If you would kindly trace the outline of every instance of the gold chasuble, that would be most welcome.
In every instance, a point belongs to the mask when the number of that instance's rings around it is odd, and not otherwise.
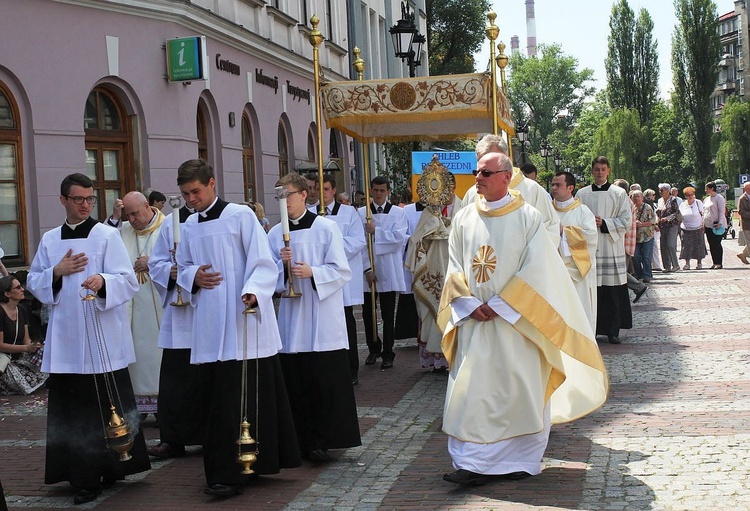
[[[583,416],[603,405],[608,391],[608,376],[590,324],[564,265],[544,227],[539,212],[527,204],[516,190],[509,190],[512,198],[505,206],[490,210],[481,198],[459,212],[454,220],[449,242],[449,261],[437,322],[444,331],[443,350],[450,363],[450,374],[445,403],[443,429],[449,435],[465,442],[488,444],[519,436],[537,433],[544,429],[544,409],[549,403],[551,423],[563,423]],[[495,297],[501,298],[521,316],[512,323],[498,316],[488,322],[456,317],[451,305],[457,298],[471,296],[484,303]]]

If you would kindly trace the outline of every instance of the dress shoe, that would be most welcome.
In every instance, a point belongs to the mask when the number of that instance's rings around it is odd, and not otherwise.
[[[181,445],[172,444],[164,442],[161,442],[157,445],[152,447],[148,447],[147,451],[149,455],[158,458],[164,459],[181,457],[185,455],[185,447]]]
[[[98,487],[94,489],[81,489],[74,497],[73,501],[74,505],[78,505],[94,501],[100,495],[101,491]]]
[[[391,360],[383,360],[383,361],[381,364],[381,369],[389,369],[393,367],[393,361]]]
[[[443,480],[461,485],[474,486],[484,485],[488,480],[488,476],[476,473],[464,469],[460,469],[450,473],[444,474]]]
[[[619,337],[615,336],[607,336],[609,344],[621,344]]]
[[[633,303],[637,303],[640,299],[646,292],[648,289],[648,287],[644,286],[643,289],[642,289],[636,293],[634,300],[633,298]]]
[[[497,476],[499,480],[500,479],[505,480],[516,481],[531,477],[531,474],[524,471],[515,472],[504,474]]]
[[[308,458],[312,461],[322,463],[333,461],[333,458],[329,454],[327,449],[314,449],[308,453]]]
[[[241,494],[243,489],[238,485],[227,485],[218,483],[207,486],[204,490],[204,493],[214,496],[221,497],[228,497]]]
[[[745,253],[738,253],[737,256],[742,262],[744,264],[750,264],[750,262],[744,254]]]
[[[365,361],[365,365],[371,365],[375,363],[378,357],[379,359],[380,355],[375,353],[369,353]]]

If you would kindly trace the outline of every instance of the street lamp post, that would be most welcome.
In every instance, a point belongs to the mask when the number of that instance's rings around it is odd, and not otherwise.
[[[541,142],[540,147],[540,154],[545,160],[545,171],[548,171],[548,158],[552,149],[552,148],[546,139]]]
[[[562,157],[559,151],[560,150],[555,150],[553,160],[555,165],[555,169],[556,173],[559,172],[561,166],[563,161]]]
[[[519,125],[516,130],[516,135],[519,141],[520,145],[521,165],[526,164],[526,152],[528,141],[528,129],[527,125]]]
[[[408,64],[410,77],[416,77],[416,68],[421,65],[422,48],[426,41],[426,37],[419,32],[415,22],[414,12],[410,12],[409,3],[401,2],[402,17],[394,26],[389,29],[393,42],[396,57],[401,58],[402,62],[406,59]]]

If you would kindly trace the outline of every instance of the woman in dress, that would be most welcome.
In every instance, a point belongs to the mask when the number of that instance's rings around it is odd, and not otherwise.
[[[670,195],[671,186],[667,183],[659,183],[659,190],[661,197],[658,202],[657,213],[659,221],[658,224],[660,232],[660,245],[662,261],[662,267],[664,272],[673,272],[679,270],[679,262],[676,251],[677,243],[677,235],[680,223],[677,217],[679,211],[679,207],[676,198]]]
[[[683,193],[686,199],[680,205],[680,209],[683,219],[681,226],[681,246],[680,259],[686,260],[683,269],[691,269],[690,260],[695,259],[697,264],[695,269],[702,269],[702,260],[707,254],[705,243],[703,236],[703,216],[704,206],[701,200],[696,199],[694,187],[687,187],[683,189]]]
[[[28,319],[24,307],[18,307],[19,302],[25,298],[24,290],[17,279],[11,276],[0,277],[0,323],[2,327],[0,334],[0,370],[7,361],[7,365],[0,376],[0,394],[19,394],[26,395],[33,392],[43,385],[47,378],[47,374],[40,371],[38,366],[33,359],[34,354],[41,349],[42,345],[31,341],[28,328]]]
[[[705,191],[707,196],[704,200],[704,224],[706,237],[708,241],[710,251],[713,263],[711,269],[722,269],[723,265],[723,249],[721,243],[724,234],[715,234],[714,229],[726,229],[727,225],[727,221],[725,213],[726,207],[726,202],[723,196],[717,193],[716,183],[712,181],[705,184]]]

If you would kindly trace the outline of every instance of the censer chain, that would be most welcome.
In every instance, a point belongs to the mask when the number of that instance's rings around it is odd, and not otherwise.
[[[242,383],[241,394],[241,414],[242,419],[240,425],[240,436],[242,433],[242,422],[247,421],[247,367],[247,325],[250,314],[246,314],[243,323],[243,351],[242,372],[241,379]],[[259,445],[259,428],[258,424],[259,410],[259,327],[258,323],[259,321],[257,315],[261,313],[258,311],[255,318],[256,332],[256,383],[255,388],[256,394],[255,405],[256,403],[255,423],[256,433],[255,437],[256,441],[256,446]]]

